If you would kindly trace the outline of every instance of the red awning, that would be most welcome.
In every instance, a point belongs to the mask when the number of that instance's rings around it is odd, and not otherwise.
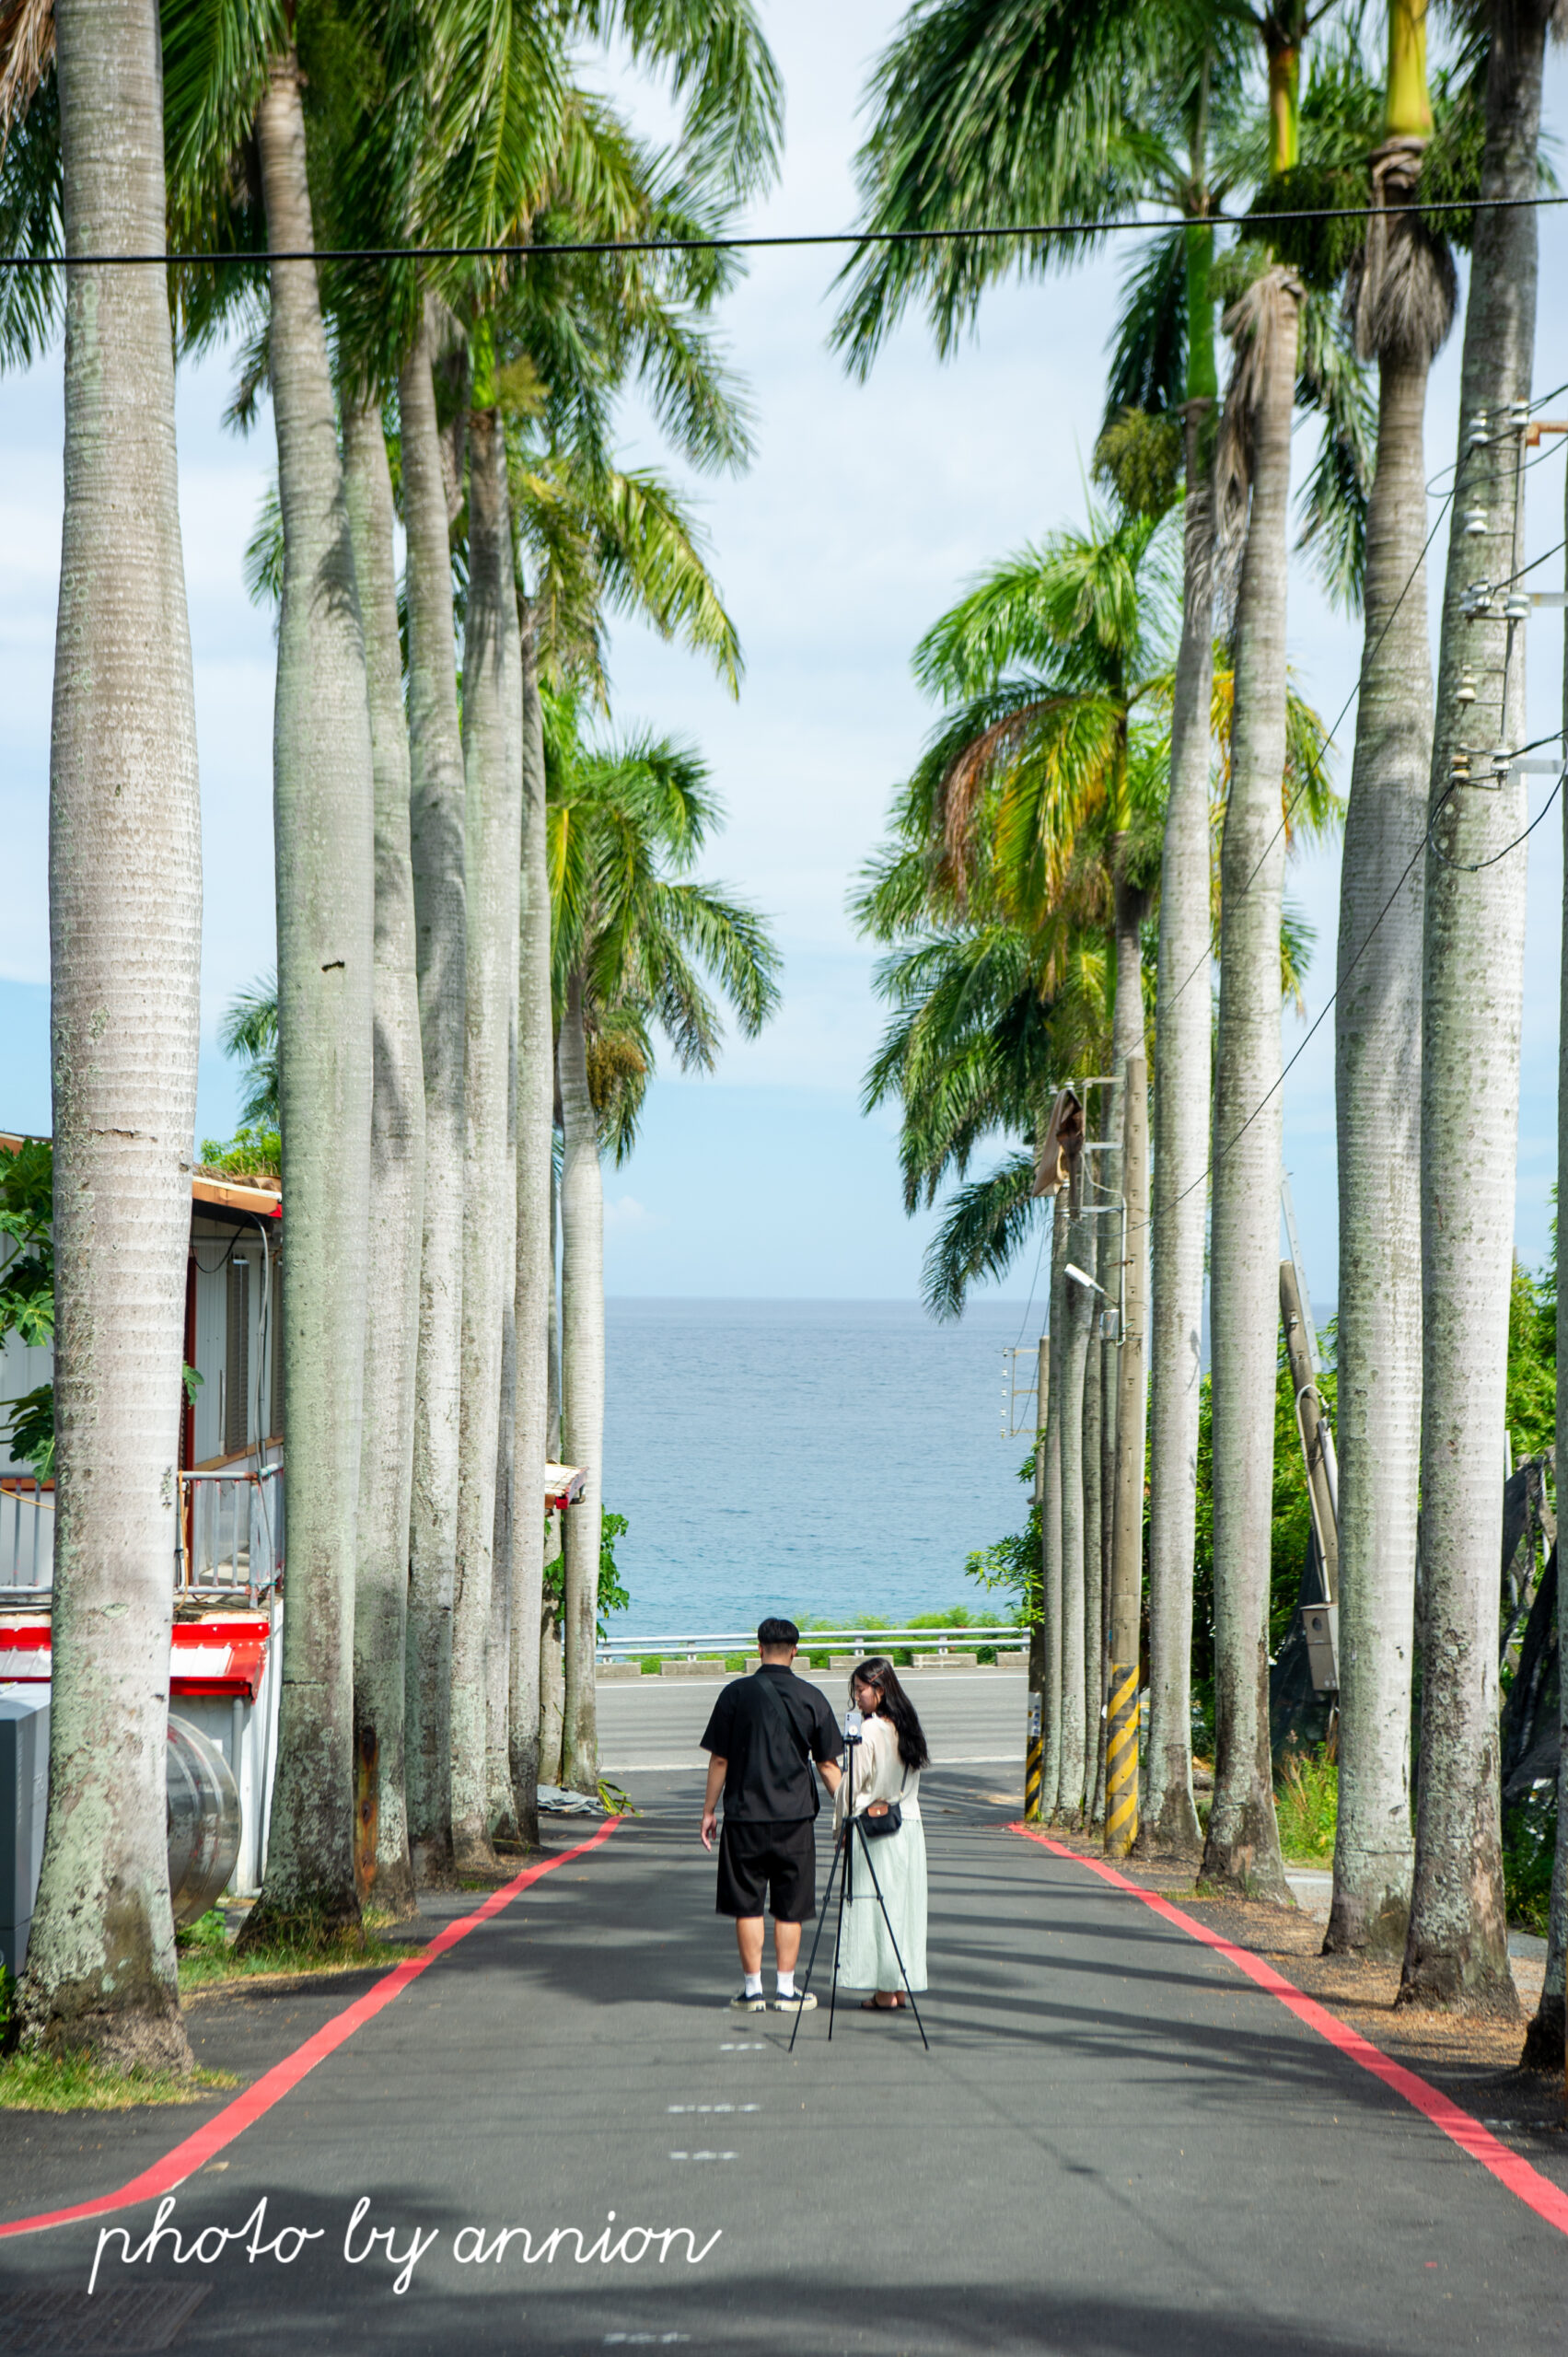
[[[170,1691],[175,1698],[240,1698],[254,1701],[264,1668],[271,1625],[265,1615],[228,1614],[175,1625],[170,1655]],[[51,1627],[48,1620],[0,1620],[0,1682],[48,1683],[52,1673]]]

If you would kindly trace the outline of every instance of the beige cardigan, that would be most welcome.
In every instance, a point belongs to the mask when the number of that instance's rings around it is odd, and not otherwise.
[[[863,1741],[854,1754],[854,1807],[856,1814],[863,1813],[872,1801],[900,1802],[902,1817],[918,1820],[921,1815],[918,1799],[920,1771],[905,1771],[899,1754],[896,1732],[889,1719],[878,1716],[864,1721]],[[835,1800],[835,1834],[841,1827],[848,1786],[847,1777],[841,1782]]]

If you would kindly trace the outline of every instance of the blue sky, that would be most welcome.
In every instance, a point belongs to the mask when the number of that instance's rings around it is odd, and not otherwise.
[[[724,333],[755,404],[758,459],[747,476],[696,485],[715,569],[746,648],[746,685],[733,704],[699,666],[633,626],[618,629],[611,651],[617,715],[699,741],[730,813],[707,867],[770,913],[786,955],[784,1011],[757,1043],[731,1043],[714,1079],[656,1082],[636,1157],[608,1176],[607,1282],[617,1294],[911,1296],[932,1221],[900,1210],[893,1123],[858,1115],[858,1083],[880,1027],[868,952],[848,926],[844,894],[879,833],[890,787],[912,765],[932,717],[909,676],[911,646],[976,569],[1081,510],[1123,247],[1072,277],[1002,288],[987,298],[977,337],[944,366],[917,320],[894,338],[865,387],[851,383],[826,347],[834,261],[819,252],[760,254],[725,312]],[[212,1040],[221,1005],[272,961],[271,623],[245,602],[239,560],[273,465],[270,418],[248,442],[221,429],[229,371],[219,355],[180,376],[181,491],[203,771],[206,899],[200,1135],[233,1127],[235,1083]],[[29,374],[0,380],[0,821],[12,883],[0,951],[0,1128],[48,1126],[45,859],[49,711],[60,504],[60,372],[57,354]],[[788,143],[782,184],[753,215],[764,230],[825,229],[851,220],[858,94],[900,9],[887,0],[764,0],[762,12],[787,82]],[[1518,1237],[1527,1260],[1542,1258],[1554,1157],[1561,829],[1551,820],[1532,837]],[[1285,1143],[1313,1293],[1320,1304],[1336,1295],[1331,1017],[1285,1083]],[[1292,582],[1291,642],[1298,684],[1330,721],[1354,689],[1360,626],[1330,611],[1299,564]],[[1544,214],[1537,389],[1568,380],[1568,218]],[[1331,989],[1338,851],[1330,846],[1295,866],[1288,888],[1318,934],[1307,994],[1308,1022]],[[1531,624],[1531,736],[1557,726],[1562,667],[1559,619]],[[1428,474],[1449,464],[1455,448],[1458,331],[1435,369],[1428,424]],[[1561,459],[1532,477],[1531,554],[1562,537]],[[627,456],[653,459],[657,437],[633,405],[624,422]],[[1568,63],[1550,70],[1548,124],[1568,121]],[[652,128],[667,121],[658,95],[615,77]],[[1346,779],[1354,709],[1341,726],[1338,782]],[[1286,1016],[1287,1055],[1305,1028]],[[1304,475],[1312,429],[1297,435]]]

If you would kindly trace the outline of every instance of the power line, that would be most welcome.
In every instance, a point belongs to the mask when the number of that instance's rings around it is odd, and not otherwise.
[[[1369,654],[1365,655],[1357,680],[1322,739],[1325,747],[1334,742],[1338,731],[1360,693],[1367,665],[1378,653],[1432,546],[1444,517],[1457,494],[1458,481],[1443,499],[1423,546],[1394,604],[1382,631]],[[1318,755],[1308,753],[1308,774],[1303,777],[1248,878],[1232,897],[1232,905],[1249,889],[1314,777],[1326,784]],[[1173,1007],[1195,978],[1211,965],[1214,955],[1211,947],[1196,963],[1166,1004]]]
[[[1257,215],[1218,214],[1099,221],[1063,220],[1026,224],[606,240],[509,241],[459,245],[398,245],[221,252],[175,251],[67,255],[0,254],[0,269],[49,270],[62,267],[269,265],[295,261],[348,263],[401,261],[527,261],[530,259],[935,244],[970,240],[1091,238],[1120,233],[1154,234],[1176,228],[1227,226],[1265,235],[1272,226],[1287,223],[1386,217],[1388,207],[1369,204],[1362,206],[1298,208]],[[1568,203],[1568,194],[1540,194],[1519,197],[1433,200],[1400,210],[1413,215],[1560,206]]]
[[[1351,691],[1322,739],[1325,747],[1334,742],[1338,730],[1359,695],[1367,667],[1379,651],[1418,574],[1423,565],[1446,514],[1458,493],[1458,468],[1457,464],[1455,483],[1444,497],[1419,557],[1403,585],[1381,633],[1370,650],[1365,654],[1355,687]],[[1302,779],[1289,803],[1282,813],[1280,823],[1259,856],[1253,869],[1237,893],[1232,896],[1233,903],[1249,889],[1281,834],[1284,830],[1314,776],[1321,783],[1326,784],[1318,755],[1309,751],[1307,755],[1308,774]],[[1568,542],[1560,542],[1496,586],[1504,589],[1560,552]],[[1194,979],[1212,963],[1212,949],[1198,961],[1167,1004],[1173,1006]],[[1536,460],[1529,461],[1524,470],[1544,462],[1547,458],[1557,455],[1555,446],[1551,451],[1543,451]],[[1557,391],[1568,390],[1568,386],[1553,389]],[[1542,400],[1553,399],[1554,394],[1547,394]],[[1532,408],[1539,408],[1542,402],[1532,403]],[[1464,456],[1469,458],[1469,450],[1468,447]],[[1553,740],[1546,738],[1539,741],[1542,743]],[[1435,819],[1435,808],[1431,816]]]

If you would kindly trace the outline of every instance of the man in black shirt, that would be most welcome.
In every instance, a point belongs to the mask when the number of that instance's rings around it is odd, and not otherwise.
[[[767,2010],[761,1978],[764,1895],[771,1896],[777,1977],[776,2011],[794,2012],[815,2005],[815,1997],[796,1995],[794,1978],[804,1922],[816,1914],[814,1820],[820,1805],[812,1762],[830,1794],[839,1786],[842,1736],[820,1689],[792,1674],[800,1632],[792,1621],[770,1617],[758,1627],[761,1665],[755,1673],[726,1685],[715,1703],[701,1744],[711,1755],[701,1831],[703,1847],[712,1850],[720,1790],[725,1797],[715,1911],[735,1918],[745,1986],[731,2006],[754,2013]]]

